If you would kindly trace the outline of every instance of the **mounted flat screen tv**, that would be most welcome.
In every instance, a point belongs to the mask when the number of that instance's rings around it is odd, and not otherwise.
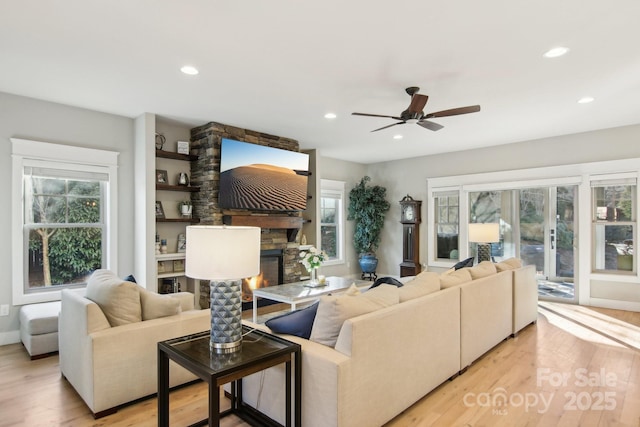
[[[306,207],[309,158],[308,154],[249,143],[223,138],[221,142],[221,166],[219,193],[219,207],[225,209],[243,209],[261,211],[303,211]]]

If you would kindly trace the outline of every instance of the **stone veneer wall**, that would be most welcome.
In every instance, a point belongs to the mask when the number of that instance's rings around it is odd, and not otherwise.
[[[192,194],[194,216],[200,218],[200,224],[209,225],[223,225],[223,215],[246,215],[248,211],[221,210],[218,205],[221,139],[226,138],[293,151],[299,151],[299,143],[295,140],[239,128],[214,122],[191,129],[190,153],[198,156],[198,160],[193,162],[191,168],[191,184],[200,187],[200,192]],[[288,242],[286,229],[261,229],[261,250],[278,249],[283,249],[283,283],[295,282],[300,280],[300,272],[298,264],[299,242]],[[200,304],[201,308],[209,307],[209,283],[203,281],[200,286]],[[273,216],[291,215],[300,216],[299,213],[278,213]]]

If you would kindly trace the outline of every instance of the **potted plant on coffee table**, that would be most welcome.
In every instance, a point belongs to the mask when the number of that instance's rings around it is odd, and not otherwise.
[[[365,175],[356,186],[349,192],[348,220],[355,220],[355,228],[353,240],[355,249],[359,255],[359,261],[363,279],[367,276],[374,281],[377,277],[375,273],[378,262],[375,252],[380,242],[380,234],[382,230],[386,213],[390,209],[390,205],[386,198],[386,188],[377,185],[373,186],[368,184],[371,178]]]

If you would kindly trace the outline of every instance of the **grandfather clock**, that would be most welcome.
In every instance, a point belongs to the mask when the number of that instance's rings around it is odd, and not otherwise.
[[[421,271],[419,252],[419,246],[420,242],[419,235],[419,229],[421,221],[421,201],[413,199],[411,196],[407,195],[399,202],[401,207],[401,222],[403,225],[403,260],[400,266],[400,275],[401,277],[418,275]]]

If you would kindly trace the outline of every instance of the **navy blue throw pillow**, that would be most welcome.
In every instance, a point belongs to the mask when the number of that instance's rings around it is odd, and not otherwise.
[[[129,282],[136,283],[137,283],[134,276],[131,274],[129,275],[122,280]]]
[[[456,270],[467,267],[472,267],[474,262],[474,257],[470,257],[455,264],[452,268]]]
[[[265,322],[265,325],[271,329],[275,333],[287,334],[297,336],[302,338],[309,339],[319,303],[316,302],[310,306],[305,308],[274,317]]]
[[[393,285],[398,287],[402,287],[403,283],[392,277],[381,277],[376,280],[368,290],[372,289],[382,284],[388,284]]]

